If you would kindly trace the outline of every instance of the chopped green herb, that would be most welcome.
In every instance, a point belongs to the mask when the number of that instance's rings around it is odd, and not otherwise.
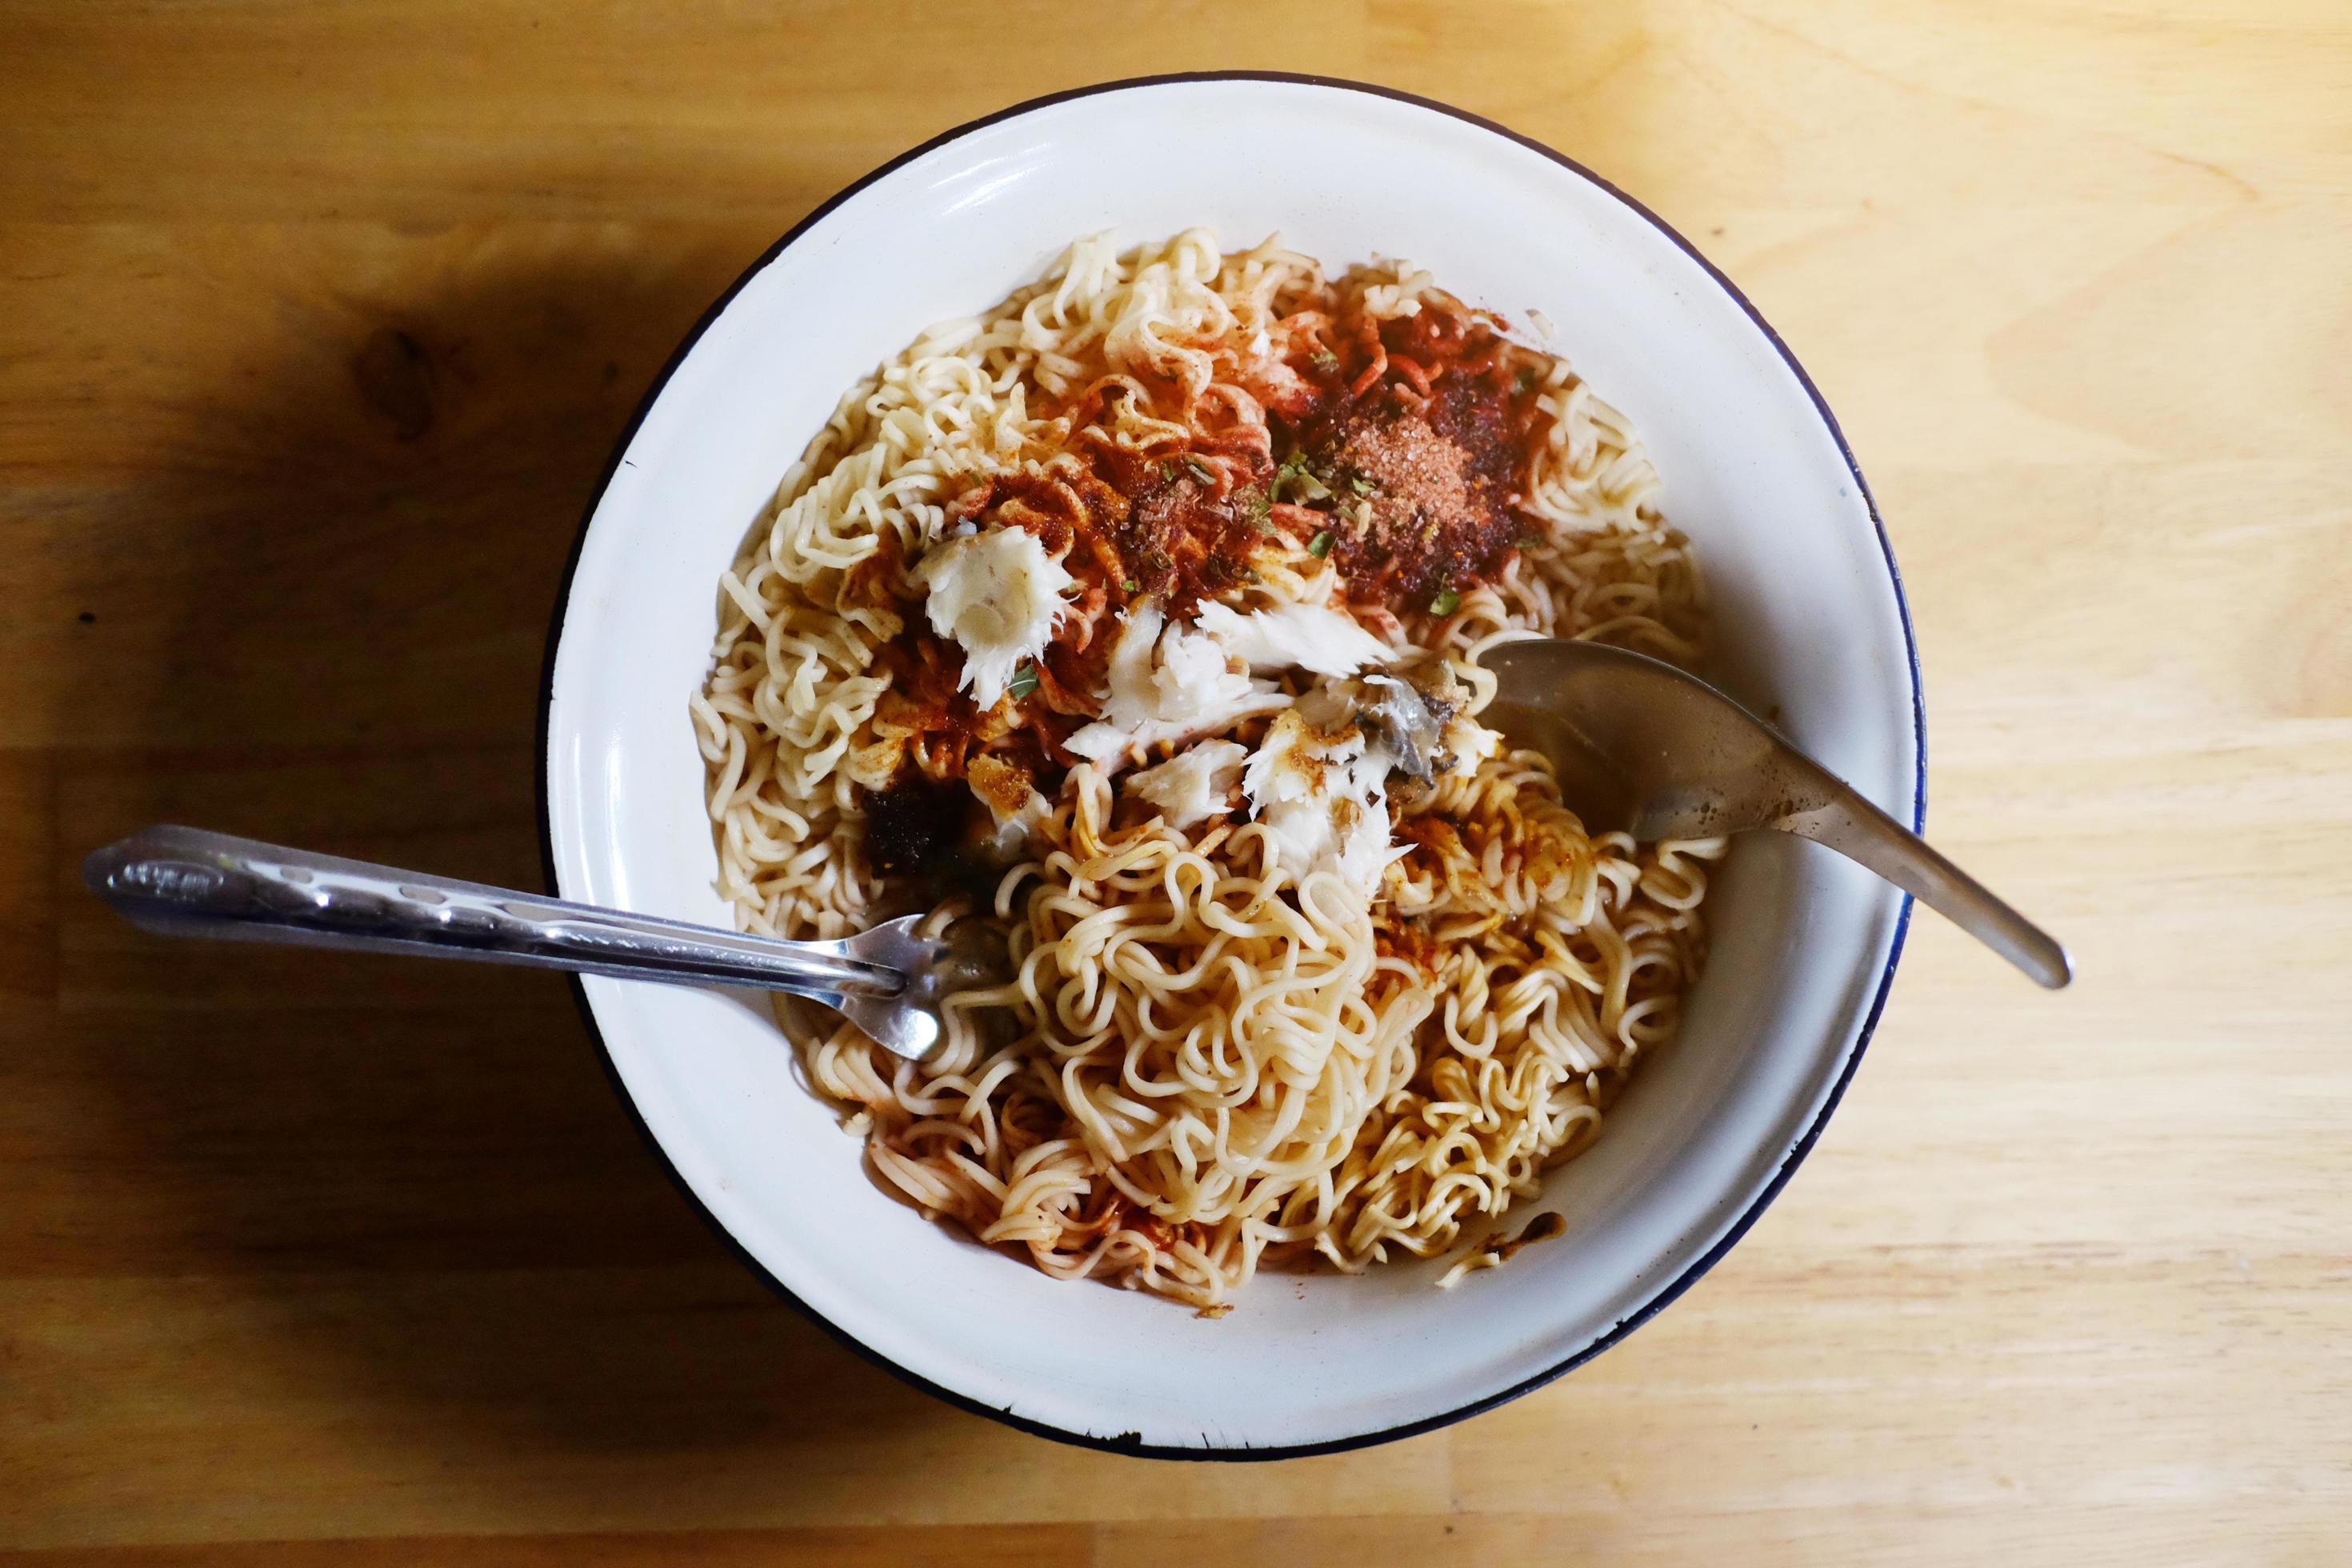
[[[1328,557],[1333,543],[1333,534],[1328,530],[1318,533],[1310,542],[1307,547],[1309,554],[1319,559]]]
[[[1204,482],[1212,482],[1214,478],[1213,472],[1205,463],[1190,454],[1186,454],[1181,460],[1186,468],[1197,479]]]
[[[1328,349],[1319,346],[1310,355],[1309,362],[1314,369],[1327,374],[1336,373],[1340,367],[1340,362],[1336,354]]]
[[[1271,489],[1259,489],[1250,492],[1247,503],[1247,516],[1255,527],[1263,531],[1270,531],[1272,527],[1270,517],[1272,496]]]
[[[1513,539],[1513,547],[1523,552],[1540,547],[1545,542],[1544,536],[1540,531],[1533,530],[1524,530]]]
[[[1135,578],[1123,579],[1121,585],[1123,592],[1132,595],[1139,591],[1139,584]]]
[[[1034,664],[1024,663],[1005,689],[1007,693],[1017,700],[1025,699],[1038,689],[1041,680]]]
[[[1294,453],[1282,463],[1275,478],[1272,494],[1274,500],[1286,500],[1297,504],[1325,499],[1331,493],[1321,479],[1312,472],[1303,453]]]
[[[1434,596],[1430,603],[1429,609],[1431,614],[1441,616],[1453,615],[1459,607],[1462,597],[1454,587],[1448,586]]]
[[[1522,396],[1535,388],[1537,378],[1536,374],[1532,367],[1522,366],[1517,373],[1515,379],[1515,391]]]
[[[1377,493],[1377,487],[1371,479],[1360,474],[1349,477],[1348,483],[1359,495],[1368,495]]]
[[[1295,482],[1305,470],[1304,453],[1294,452],[1281,461],[1270,484],[1268,493],[1270,501],[1280,499],[1285,486]]]

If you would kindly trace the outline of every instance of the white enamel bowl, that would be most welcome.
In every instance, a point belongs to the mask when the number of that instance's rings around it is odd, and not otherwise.
[[[618,452],[584,527],[551,643],[544,724],[544,828],[551,876],[564,897],[725,925],[687,701],[705,674],[719,574],[841,391],[934,321],[983,308],[1045,269],[1071,237],[1112,228],[1125,244],[1205,224],[1232,247],[1274,233],[1335,267],[1379,254],[1412,258],[1453,292],[1525,324],[1540,310],[1580,373],[1634,420],[1664,479],[1666,511],[1693,538],[1711,584],[1727,679],[1817,756],[1902,820],[1919,823],[1923,772],[1916,669],[1895,570],[1859,475],[1829,414],[1785,349],[1729,284],[1654,217],[1563,157],[1445,108],[1344,83],[1225,76],[1129,83],[1037,102],[950,133],[833,200],[763,258],[688,340]],[[1677,1045],[1643,1067],[1593,1150],[1553,1175],[1540,1203],[1564,1215],[1566,1235],[1441,1293],[1441,1262],[1392,1264],[1359,1276],[1261,1277],[1220,1321],[1145,1295],[1054,1280],[920,1217],[866,1177],[856,1144],[797,1080],[792,1053],[756,1000],[590,977],[581,990],[619,1086],[687,1189],[757,1270],[849,1342],[949,1399],[1052,1436],[1164,1456],[1265,1457],[1369,1443],[1444,1424],[1535,1386],[1611,1344],[1693,1282],[1753,1221],[1812,1142],[1851,1074],[1890,981],[1908,906],[1895,892],[1824,849],[1769,834],[1742,842],[1709,902],[1715,945]]]

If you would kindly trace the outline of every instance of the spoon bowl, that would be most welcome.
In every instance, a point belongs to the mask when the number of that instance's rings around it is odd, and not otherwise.
[[[1637,839],[1713,837],[1756,829],[1785,831],[1837,850],[1937,910],[2046,988],[2062,988],[2071,980],[2071,962],[2062,945],[1728,696],[1674,665],[1630,650],[1573,639],[1529,638],[1495,645],[1479,657],[1498,679],[1497,695],[1481,717],[1516,743],[1543,752],[1559,772],[1566,802],[1595,830],[1626,829]]]

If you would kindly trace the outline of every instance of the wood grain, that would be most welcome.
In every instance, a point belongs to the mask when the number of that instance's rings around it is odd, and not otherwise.
[[[2340,1563],[2352,1545],[2352,13],[2325,0],[2096,5],[1643,0],[1625,5],[1286,0],[1081,8],[883,0],[787,5],[172,5],[0,6],[0,1546],[69,1563],[1426,1563],[1554,1561]],[[744,262],[835,186],[929,134],[1032,94],[1126,73],[1240,65],[1367,77],[1456,101],[1562,147],[1640,195],[1737,277],[1822,384],[1874,482],[1909,584],[1929,693],[1932,827],[1943,846],[2071,940],[2084,978],[2063,997],[2036,995],[1945,926],[1919,922],[1869,1061],[1808,1167],[1731,1258],[1633,1340],[1553,1388],[1452,1430],[1368,1453],[1257,1468],[1151,1465],[1051,1446],[946,1408],[882,1375],[765,1296],[668,1189],[607,1090],[561,984],[541,976],[150,942],[103,919],[73,879],[85,849],[150,819],[179,818],[494,880],[532,879],[531,712],[553,583],[605,451],[674,342]]]

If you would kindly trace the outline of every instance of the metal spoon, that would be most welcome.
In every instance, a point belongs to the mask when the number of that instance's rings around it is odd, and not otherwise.
[[[1625,827],[1638,839],[1716,837],[1759,827],[1789,832],[1834,848],[1937,910],[2045,987],[2061,988],[2072,979],[2069,957],[2058,942],[1730,698],[1672,665],[1640,654],[1589,642],[1532,638],[1491,647],[1479,660],[1498,678],[1499,691],[1480,720],[1554,761],[1569,802],[1591,827]]]
[[[182,826],[162,825],[93,852],[83,864],[86,885],[134,924],[164,934],[428,954],[702,986],[761,988],[809,997],[840,1012],[889,1051],[919,1060],[944,1038],[940,998],[979,977],[979,965],[944,942],[917,935],[918,915],[893,920],[850,938],[826,942],[790,942],[649,917],[299,850]]]

